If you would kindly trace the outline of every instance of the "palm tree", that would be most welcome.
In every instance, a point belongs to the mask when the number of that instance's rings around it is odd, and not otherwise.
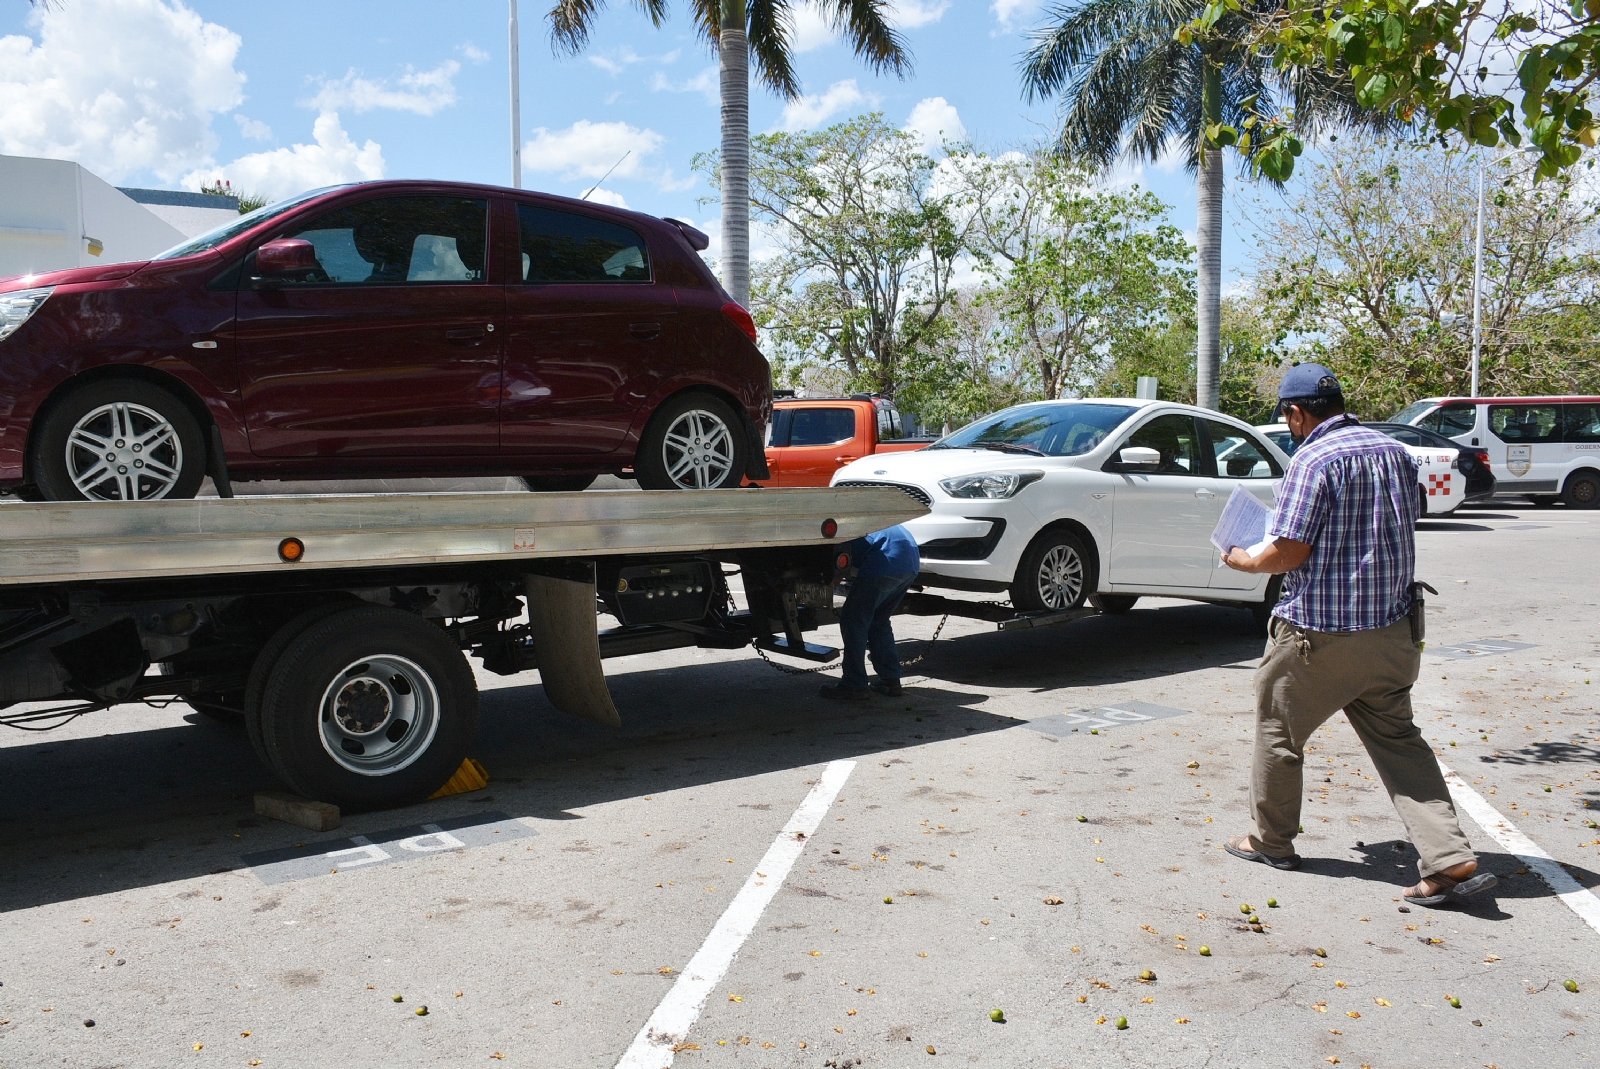
[[[1147,162],[1158,161],[1176,141],[1191,173],[1198,172],[1198,327],[1196,403],[1215,410],[1219,402],[1221,252],[1224,175],[1221,150],[1204,146],[1203,127],[1222,122],[1239,129],[1252,112],[1273,116],[1281,106],[1292,107],[1295,124],[1310,135],[1326,125],[1384,125],[1388,120],[1359,109],[1347,79],[1309,68],[1274,71],[1269,54],[1248,43],[1255,20],[1282,5],[1276,0],[1246,0],[1243,10],[1218,20],[1214,33],[1189,45],[1177,40],[1177,31],[1202,15],[1208,0],[1085,0],[1076,4],[1058,4],[1047,11],[1047,26],[1032,33],[1033,44],[1021,63],[1025,95],[1030,101],[1060,95],[1062,124],[1057,140],[1059,151],[1104,170],[1125,156]]]
[[[801,0],[690,0],[694,20],[701,35],[718,49],[721,108],[720,176],[723,248],[723,283],[735,300],[748,308],[750,300],[749,229],[749,144],[748,91],[751,62],[760,81],[787,101],[801,96],[800,82],[793,68],[792,36],[794,7]],[[890,72],[904,77],[911,62],[901,38],[886,18],[887,0],[819,0],[818,6],[874,73]],[[555,47],[576,53],[586,46],[593,22],[606,0],[558,0],[549,15]],[[658,26],[667,18],[668,0],[632,0]]]

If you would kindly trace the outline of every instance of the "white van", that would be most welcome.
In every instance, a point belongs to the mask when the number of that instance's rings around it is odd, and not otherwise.
[[[1486,450],[1498,480],[1497,495],[1528,496],[1541,505],[1560,497],[1571,508],[1600,509],[1600,396],[1559,396],[1555,397],[1431,398],[1418,401],[1391,417],[1390,422],[1406,423],[1432,430],[1459,443]]]

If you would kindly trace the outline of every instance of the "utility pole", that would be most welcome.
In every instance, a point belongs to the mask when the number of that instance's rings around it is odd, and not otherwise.
[[[1474,398],[1479,396],[1481,337],[1481,302],[1482,268],[1484,245],[1484,168],[1480,159],[1478,185],[1475,248],[1476,246],[1473,291],[1473,328],[1470,385],[1470,396]]]
[[[510,93],[511,163],[511,185],[515,188],[521,188],[521,146],[520,93],[520,61],[518,13],[518,0],[509,0],[509,71]]]

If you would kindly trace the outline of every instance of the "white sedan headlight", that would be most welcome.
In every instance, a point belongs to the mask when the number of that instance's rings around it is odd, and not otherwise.
[[[959,476],[940,481],[939,485],[945,493],[954,498],[985,499],[1005,499],[1015,496],[1021,489],[1043,477],[1043,471],[1026,471],[1022,472],[988,472]]]
[[[0,340],[4,339],[16,331],[38,310],[53,291],[53,287],[43,287],[16,291],[0,294]]]

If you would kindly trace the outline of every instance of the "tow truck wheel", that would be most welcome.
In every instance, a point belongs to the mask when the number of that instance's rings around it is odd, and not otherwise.
[[[295,616],[277,630],[258,653],[250,670],[243,699],[244,722],[248,737],[259,761],[268,768],[273,767],[263,739],[261,711],[262,700],[271,672],[287,647],[308,628],[334,614],[352,608],[355,603],[353,599],[317,605]]]
[[[268,674],[260,704],[261,733],[271,767],[299,794],[352,809],[384,808],[422,800],[447,781],[464,760],[475,735],[478,713],[476,688],[470,668],[454,642],[436,624],[397,609],[365,606],[334,614],[308,628],[290,642]]]
[[[207,456],[199,423],[185,405],[165,389],[134,379],[110,379],[83,386],[51,405],[35,436],[29,469],[43,499],[53,501],[121,501],[194,498],[206,473]]]
[[[1011,588],[1012,605],[1022,611],[1063,611],[1078,608],[1083,604],[1092,579],[1088,553],[1077,536],[1065,530],[1053,530],[1040,535],[1023,555]]]
[[[655,490],[737,488],[742,481],[747,464],[748,444],[740,423],[726,403],[704,392],[687,392],[672,397],[654,414],[642,435],[634,467],[641,489]]]
[[[1092,607],[1105,614],[1118,615],[1125,614],[1131,610],[1139,600],[1139,595],[1103,594],[1092,595],[1088,600]]]

